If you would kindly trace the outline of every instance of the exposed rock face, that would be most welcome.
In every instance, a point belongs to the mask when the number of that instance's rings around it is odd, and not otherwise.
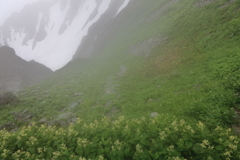
[[[5,92],[1,94],[0,95],[0,107],[2,105],[6,105],[12,103],[17,102],[17,97],[11,92]]]
[[[106,80],[106,84],[104,86],[104,94],[112,94],[116,93],[115,88],[119,86],[116,82],[116,79],[118,79],[126,73],[127,69],[127,67],[123,65],[122,64],[119,68],[120,70],[118,74],[116,75],[109,76]]]
[[[33,114],[27,110],[22,111],[24,112],[15,112],[11,114],[15,117],[15,121],[22,122],[26,122],[30,121],[33,116]]]
[[[10,131],[17,130],[18,129],[15,123],[9,122],[1,125],[0,126],[0,130],[6,129],[6,130]]]
[[[98,38],[102,39],[102,33],[107,30],[105,30],[106,26],[108,26],[118,13],[119,6],[123,5],[124,1],[122,0],[112,0],[109,6],[109,8],[100,18],[96,23],[89,28],[88,33],[83,39],[77,50],[76,55],[75,53],[74,58],[80,57],[87,58],[91,56],[93,52],[95,46],[95,42]],[[106,32],[105,34],[107,34]]]
[[[19,12],[12,13],[12,15],[6,19],[2,26],[0,26],[0,45],[6,45],[15,49],[17,55],[28,61],[30,60],[34,60],[47,66],[53,70],[59,69],[68,63],[72,58],[81,42],[80,50],[78,53],[85,57],[87,53],[86,50],[91,49],[89,42],[92,42],[100,31],[108,24],[109,20],[113,20],[122,8],[130,0],[50,0],[52,1],[44,0],[39,0],[27,5]],[[87,38],[81,39],[88,34]],[[56,61],[52,61],[52,59],[57,59]],[[85,49],[86,43],[88,47]]]
[[[89,30],[88,35],[84,37],[74,57],[75,58],[81,57],[82,58],[86,58],[90,57],[93,53],[99,53],[106,43],[106,41],[110,41],[111,38],[109,38],[112,33],[112,30],[113,26],[117,24],[118,19],[113,17],[116,13],[116,8],[114,11],[114,6],[118,6],[120,2],[112,1],[110,5],[111,10],[107,10],[96,23],[89,28]],[[132,47],[129,47],[128,53],[135,55],[142,55],[146,56],[150,53],[152,49],[158,45],[168,37],[166,36],[161,35],[157,35],[147,40],[139,43],[131,46]],[[162,6],[157,10],[147,17],[143,19],[144,23],[148,23],[148,22],[153,20],[157,17],[162,13],[166,11],[169,7],[180,1],[178,0],[170,0],[166,5]],[[130,0],[129,3],[125,9],[125,11],[128,11],[135,8],[135,7],[144,2],[143,0]],[[105,16],[105,14],[107,15],[109,16]]]
[[[48,120],[44,118],[39,121],[38,123],[43,124],[49,125],[52,126],[57,126],[64,127],[76,122],[77,121],[77,117],[74,113],[70,112],[65,112],[67,113],[63,113],[56,118],[55,119],[55,120],[48,121]]]
[[[150,114],[151,117],[155,117],[159,115],[158,114],[157,112],[154,112]]]
[[[7,91],[16,92],[25,87],[32,84],[40,82],[42,80],[48,76],[51,75],[52,71],[46,67],[36,62],[32,61],[28,62],[15,55],[15,51],[11,48],[6,46],[4,46],[0,48],[0,92]]]
[[[62,111],[69,110],[73,110],[75,108],[77,108],[75,107],[81,104],[81,99],[79,99],[79,100],[72,103],[67,107],[62,110]]]
[[[75,114],[71,112],[66,112],[68,113],[64,113],[58,116],[58,119],[61,120],[69,120],[73,118],[76,118],[76,115]]]

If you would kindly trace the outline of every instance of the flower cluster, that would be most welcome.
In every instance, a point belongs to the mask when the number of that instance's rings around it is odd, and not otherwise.
[[[146,159],[163,159],[184,160],[184,157],[188,157],[191,159],[201,158],[199,159],[219,159],[223,157],[226,159],[239,159],[240,155],[240,149],[239,138],[233,134],[232,130],[218,126],[214,129],[210,129],[202,122],[197,122],[195,125],[182,119],[179,120],[175,118],[171,119],[159,116],[156,118],[149,118],[143,117],[139,119],[128,119],[121,117],[113,123],[105,117],[100,121],[95,121],[88,124],[83,122],[79,119],[76,124],[71,125],[65,129],[43,125],[39,127],[35,125],[27,127],[23,127],[20,131],[16,132],[0,131],[0,159],[11,159],[10,157],[17,159],[27,159],[32,160],[39,159],[65,159],[68,157],[73,160],[87,160],[92,158],[101,160],[106,159],[113,159],[117,157],[120,159],[130,158],[131,159],[139,159],[139,157]]]

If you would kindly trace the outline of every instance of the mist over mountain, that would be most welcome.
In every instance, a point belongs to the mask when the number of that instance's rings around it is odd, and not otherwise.
[[[51,75],[52,71],[48,68],[41,64],[34,61],[33,60],[28,62],[22,59],[16,55],[14,49],[11,48],[6,46],[2,46],[4,47],[0,47],[0,91],[9,91],[16,92],[25,87],[29,85],[34,84],[39,82],[50,75]]]
[[[130,0],[123,0],[119,1],[113,0],[101,0],[103,1],[95,0],[39,0],[39,1],[26,5],[21,11],[12,13],[10,17],[8,17],[0,28],[0,46],[7,46],[11,47],[15,50],[17,55],[27,61],[34,60],[52,69],[53,71],[59,69],[65,65],[71,60],[73,56],[78,57],[90,57],[90,52],[86,50],[96,38],[100,38],[98,36],[105,26],[119,14],[128,4]],[[77,56],[74,54],[78,48]]]
[[[20,12],[8,18],[2,28],[7,27],[2,31],[1,44],[11,46],[0,48],[0,87],[11,89],[35,80],[40,80],[49,75],[45,80],[20,91],[15,95],[8,93],[0,93],[0,160],[8,160],[20,158],[25,160],[34,159],[48,159],[67,160],[88,159],[101,160],[129,159],[180,160],[186,159],[197,160],[220,160],[224,159],[238,160],[240,156],[240,28],[240,1],[233,0],[96,0],[2,0],[0,4],[0,27],[3,22],[1,18],[4,12],[9,16],[9,12],[4,9],[2,4],[15,3],[22,8],[21,2],[28,3],[23,10],[8,8]],[[48,68],[33,61],[28,62],[15,55],[13,48],[27,58],[40,60],[57,72],[52,73]]]
[[[89,31],[87,36],[84,37],[80,45],[79,46],[74,58],[80,57],[84,57],[85,58],[91,56],[91,53],[92,55],[94,49],[96,49],[96,43],[102,42],[101,41],[106,33],[107,26],[109,25],[116,16],[117,15],[119,10],[119,6],[123,5],[123,2],[125,1],[116,1],[112,0],[109,5],[109,9],[105,12],[103,14],[95,24],[89,27]]]

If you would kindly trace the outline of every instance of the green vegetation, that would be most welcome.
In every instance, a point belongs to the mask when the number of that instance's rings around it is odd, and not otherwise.
[[[20,103],[1,108],[0,117],[0,122],[5,123],[11,119],[14,123],[14,118],[6,118],[9,113],[27,110],[34,115],[31,121],[36,121],[35,125],[23,128],[16,132],[1,131],[0,138],[0,153],[1,159],[58,159],[174,159],[215,159],[240,159],[240,144],[239,138],[231,127],[238,122],[235,112],[239,109],[240,75],[239,19],[240,15],[239,0],[231,3],[227,0],[216,1],[200,7],[196,5],[197,0],[173,1],[166,0],[152,1],[138,0],[136,4],[130,7],[115,20],[115,24],[106,29],[111,33],[104,40],[104,47],[90,59],[82,60],[76,59],[60,70],[47,80],[35,86],[30,87],[18,94]],[[44,125],[40,127],[39,120],[43,118],[50,120],[65,112],[73,112],[80,118],[77,123],[63,129]],[[134,55],[129,52],[129,47],[155,37],[159,34],[166,38],[160,40],[160,44],[151,49],[151,54],[143,55]],[[155,111],[159,116],[154,117],[148,116]],[[78,102],[75,107],[68,109],[73,102]],[[19,126],[26,123],[17,122]]]
[[[4,106],[5,105],[16,102],[17,101],[17,97],[11,92],[5,92],[1,94],[0,95],[0,105]]]
[[[226,159],[230,158],[239,159],[239,153],[238,149],[239,145],[239,138],[232,133],[231,129],[226,130],[219,126],[210,131],[203,123],[199,122],[194,125],[190,125],[183,120],[177,120],[177,118],[162,116],[152,119],[143,117],[142,118],[127,120],[122,116],[113,123],[107,118],[87,124],[79,119],[76,124],[70,126],[67,130],[44,126],[38,127],[24,127],[20,132],[12,133],[1,131],[1,135],[2,143],[1,147],[4,148],[1,155],[5,159],[43,159],[47,157],[58,160],[59,159],[85,160],[85,158],[98,160],[107,159],[170,159],[175,160],[186,159]]]

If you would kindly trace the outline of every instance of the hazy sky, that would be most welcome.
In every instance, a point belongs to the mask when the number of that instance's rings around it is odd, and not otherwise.
[[[19,12],[25,5],[29,3],[33,3],[39,0],[0,0],[0,26],[4,23],[5,19],[11,15],[13,11],[14,12]]]

